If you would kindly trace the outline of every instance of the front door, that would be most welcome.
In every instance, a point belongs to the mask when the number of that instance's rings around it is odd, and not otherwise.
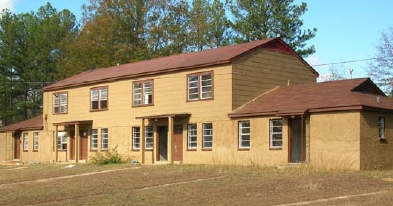
[[[20,137],[21,133],[14,133],[14,159],[20,159],[20,146],[21,142]]]
[[[70,132],[70,160],[75,160],[75,132],[76,131],[72,130]]]
[[[305,152],[305,138],[302,138],[301,131],[301,126],[302,126],[300,118],[292,118],[294,119],[289,119],[290,132],[289,137],[289,149],[290,147],[289,156],[289,162],[294,163],[304,162]]]
[[[86,130],[80,130],[80,160],[87,160],[88,145],[88,141],[87,132]]]
[[[159,145],[157,153],[158,155],[158,161],[167,161],[167,155],[168,135],[168,129],[165,125],[165,127],[158,127],[158,145]]]
[[[175,149],[174,154],[174,161],[183,161],[183,129],[182,125],[175,125],[174,128],[174,145]]]

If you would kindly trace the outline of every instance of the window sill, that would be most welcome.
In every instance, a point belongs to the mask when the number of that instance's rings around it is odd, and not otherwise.
[[[33,150],[33,152],[38,152],[38,150]]]
[[[67,152],[67,150],[56,150],[59,152]]]
[[[139,150],[141,149],[132,149],[132,151],[137,152],[141,151]]]
[[[195,148],[187,148],[187,151],[197,151],[197,149]]]
[[[108,151],[110,149],[102,149],[99,151]]]
[[[269,148],[269,150],[282,150],[282,146],[281,148]]]
[[[145,151],[153,151],[153,148],[145,148]]]
[[[203,148],[202,151],[212,151],[212,148]]]
[[[214,98],[211,98],[207,99],[195,99],[193,100],[187,99],[186,103],[187,102],[194,102],[205,101],[214,100]]]
[[[105,109],[93,109],[95,110],[91,109],[90,112],[95,112],[106,111],[110,110],[107,108]]]
[[[132,108],[145,107],[154,106],[154,104],[146,104],[148,105],[144,104],[142,105],[132,105]]]
[[[90,152],[98,152],[98,149],[90,149]]]
[[[65,113],[51,113],[54,115],[64,115],[69,113],[67,112]]]
[[[250,148],[238,148],[238,151],[250,151]]]
[[[23,150],[23,152],[28,152],[28,150]]]

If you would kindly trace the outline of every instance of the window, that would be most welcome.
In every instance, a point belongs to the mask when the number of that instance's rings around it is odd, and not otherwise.
[[[379,117],[378,120],[378,137],[381,139],[385,139],[385,118],[383,117]]]
[[[196,149],[197,147],[197,124],[189,124],[188,127],[188,149]]]
[[[28,151],[28,133],[23,133],[23,151]]]
[[[203,148],[206,149],[211,149],[213,145],[213,127],[212,123],[204,123],[203,125],[202,123],[203,129],[203,138],[202,136],[203,142]]]
[[[140,127],[134,127],[132,128],[133,136],[132,134],[133,140],[132,138],[133,145],[133,149],[135,150],[139,150],[140,148]]]
[[[107,146],[109,146],[108,142],[109,144],[108,137],[108,129],[106,128],[102,129],[101,130],[101,148],[102,150],[106,150],[110,147]]]
[[[154,142],[154,138],[153,127],[151,126],[146,126],[145,129],[145,148],[148,149],[153,149]]]
[[[38,151],[39,145],[39,134],[38,132],[34,132],[33,135],[33,151]]]
[[[106,87],[102,87],[104,88],[97,88],[91,89],[91,110],[103,110],[108,108],[108,88]]]
[[[239,122],[239,148],[243,149],[243,148],[247,149],[250,148],[250,121],[243,121]]]
[[[98,130],[96,129],[92,129],[91,132],[91,150],[97,150],[98,148]]]
[[[270,148],[282,148],[282,119],[271,119],[270,122]]]
[[[190,101],[197,100],[212,99],[213,97],[213,89],[212,72],[208,73],[198,74],[189,75],[187,76],[188,82],[188,100]]]
[[[68,100],[67,96],[69,95],[66,93],[58,93],[53,95],[53,113],[56,114],[67,113],[67,108]]]
[[[154,104],[153,103],[153,81],[148,81],[144,82],[135,82],[133,85],[133,106],[150,105]]]
[[[63,131],[62,132],[58,132],[58,150],[66,150],[67,148],[67,132]]]

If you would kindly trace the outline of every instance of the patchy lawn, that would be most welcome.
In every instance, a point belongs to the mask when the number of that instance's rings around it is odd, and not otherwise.
[[[51,165],[18,166],[26,168],[20,169],[0,167],[0,205],[279,205],[302,202],[309,205],[380,205],[393,204],[393,171],[367,172],[340,172],[324,171],[307,168],[285,168],[281,169],[273,168],[224,166],[192,165],[133,166],[129,165],[110,165],[106,166],[80,165],[71,169],[64,169],[64,165]],[[336,198],[346,196],[348,198]]]

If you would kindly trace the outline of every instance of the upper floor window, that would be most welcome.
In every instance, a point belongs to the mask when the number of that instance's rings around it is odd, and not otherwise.
[[[38,151],[39,145],[39,134],[38,132],[34,132],[33,135],[33,151]]]
[[[378,137],[381,139],[385,139],[385,118],[383,117],[378,117]]]
[[[187,76],[188,88],[188,100],[190,101],[199,100],[212,99],[213,97],[213,75],[212,71],[207,73],[191,74]]]
[[[270,122],[270,148],[282,148],[282,119],[271,119]]]
[[[28,151],[28,133],[23,133],[23,151]]]
[[[154,104],[153,103],[153,81],[145,81],[141,82],[134,82],[133,85],[133,106],[150,105]]]
[[[102,87],[100,88],[95,88],[91,89],[91,110],[103,110],[108,108],[108,87]]]
[[[251,141],[250,136],[251,138],[250,129],[250,121],[242,121],[240,122],[239,123],[239,130],[238,128],[239,136],[239,148],[242,149],[249,149],[250,147],[250,143]]]
[[[66,93],[55,93],[57,94],[53,94],[53,113],[56,114],[63,113],[67,113],[67,108],[68,100],[67,96],[69,95]]]

